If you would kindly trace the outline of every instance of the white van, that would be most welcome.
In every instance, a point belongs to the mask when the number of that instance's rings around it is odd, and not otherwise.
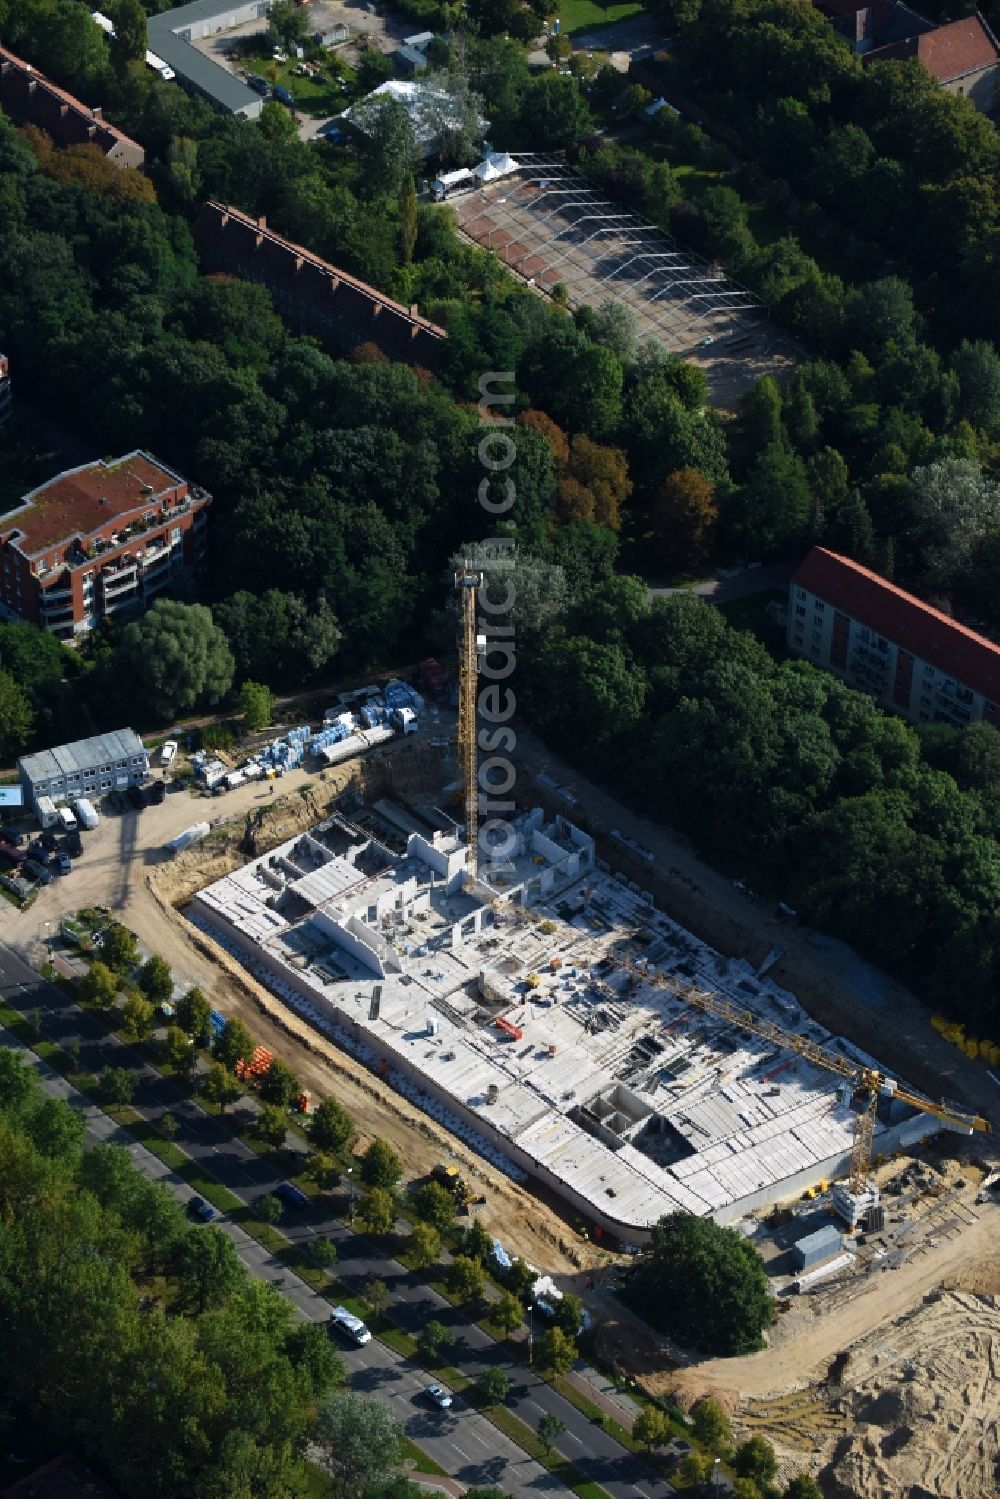
[[[361,1319],[355,1316],[342,1306],[337,1306],[331,1311],[330,1322],[331,1326],[341,1332],[358,1346],[364,1346],[372,1340],[370,1331]]]
[[[85,830],[91,830],[97,827],[99,822],[99,815],[90,800],[82,797],[74,802],[73,809],[79,822]]]
[[[77,820],[68,806],[61,806],[57,808],[60,827],[63,832],[71,832],[76,830],[78,826]]]

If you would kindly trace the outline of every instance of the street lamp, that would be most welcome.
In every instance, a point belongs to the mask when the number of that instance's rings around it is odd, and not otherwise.
[[[717,1493],[719,1488],[720,1480],[720,1458],[716,1457],[713,1461],[712,1478],[712,1485],[713,1493]]]
[[[348,1222],[349,1226],[353,1226],[354,1210],[353,1168],[347,1168],[349,1196],[349,1207]]]
[[[528,1334],[528,1359],[529,1367],[533,1362],[533,1307],[529,1304],[528,1311],[528,1321],[529,1325]]]
[[[45,958],[46,962],[50,962],[50,956],[51,952],[50,945],[50,935],[51,922],[46,920],[43,924],[43,943],[45,951]]]

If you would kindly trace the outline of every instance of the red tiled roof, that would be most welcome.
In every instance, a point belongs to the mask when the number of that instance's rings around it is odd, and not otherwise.
[[[897,587],[856,562],[820,547],[814,547],[793,576],[793,585],[801,586],[847,615],[989,699],[1000,700],[1000,647]]]
[[[131,138],[105,120],[99,110],[95,111],[66,91],[60,88],[37,69],[0,45],[0,100],[17,111],[26,111],[33,122],[40,125],[61,145],[82,144],[92,141],[106,154],[117,144],[127,145],[141,156],[142,148]]]
[[[163,492],[176,490],[184,481],[143,454],[136,452],[107,465],[102,461],[64,472],[31,492],[20,507],[0,519],[0,540],[19,532],[12,543],[22,552],[29,555],[78,535],[85,537],[115,517],[154,503]],[[143,487],[150,486],[152,494]]]
[[[943,83],[996,64],[999,55],[997,45],[977,14],[941,26],[920,36],[917,43],[917,56],[931,74]]]

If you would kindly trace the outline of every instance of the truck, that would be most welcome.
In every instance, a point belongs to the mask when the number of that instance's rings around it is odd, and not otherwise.
[[[99,820],[98,813],[89,799],[85,798],[79,798],[72,804],[78,823],[86,830],[92,830],[98,826]]]
[[[62,805],[57,808],[59,826],[61,831],[68,833],[76,830],[78,825],[72,811],[69,806]]]
[[[358,1346],[364,1346],[372,1340],[370,1331],[361,1319],[352,1314],[344,1306],[338,1306],[332,1309],[330,1317],[330,1326],[342,1334]]]
[[[206,836],[210,830],[210,824],[206,822],[200,822],[190,826],[165,845],[166,851],[175,857],[186,849]]]
[[[391,723],[401,735],[415,734],[418,730],[417,716],[414,710],[408,707],[403,707],[394,710],[391,715]]]
[[[440,663],[434,658],[427,658],[420,663],[420,677],[426,691],[433,698],[439,700],[446,696],[447,686],[445,675]]]

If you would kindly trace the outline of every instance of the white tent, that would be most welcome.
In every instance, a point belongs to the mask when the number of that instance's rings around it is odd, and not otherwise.
[[[507,153],[491,153],[477,166],[473,170],[474,174],[483,185],[508,175],[520,169],[520,164]]]

